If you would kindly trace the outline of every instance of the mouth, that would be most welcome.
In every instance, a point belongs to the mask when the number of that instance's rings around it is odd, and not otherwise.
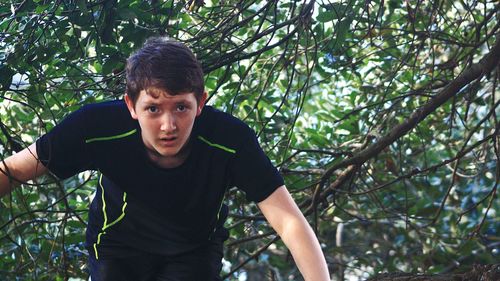
[[[177,138],[178,137],[172,136],[168,137],[164,137],[160,138],[160,143],[166,146],[170,146],[174,144]]]

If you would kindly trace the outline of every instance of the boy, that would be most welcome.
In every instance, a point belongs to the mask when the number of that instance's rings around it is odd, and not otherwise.
[[[8,194],[14,182],[25,182],[49,171],[60,178],[66,178],[85,170],[98,170],[100,174],[96,195],[90,206],[89,221],[86,236],[86,245],[89,251],[89,267],[92,280],[220,280],[222,244],[229,234],[223,225],[227,215],[227,206],[221,204],[227,187],[236,186],[244,191],[248,199],[257,203],[263,214],[291,251],[305,280],[316,281],[329,280],[327,266],[316,237],[290,196],[279,173],[262,151],[252,130],[238,119],[205,105],[206,97],[202,69],[192,52],[184,44],[163,38],[153,38],[127,60],[127,86],[124,100],[107,102],[85,106],[71,114],[53,129],[23,151],[8,158],[0,166],[0,195]]]

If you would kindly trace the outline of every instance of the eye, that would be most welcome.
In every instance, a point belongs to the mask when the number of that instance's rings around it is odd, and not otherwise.
[[[155,106],[149,106],[147,109],[148,112],[152,113],[156,113],[158,112],[158,108]]]
[[[176,109],[178,110],[176,111],[182,112],[186,111],[187,107],[185,105],[181,104],[178,104]]]

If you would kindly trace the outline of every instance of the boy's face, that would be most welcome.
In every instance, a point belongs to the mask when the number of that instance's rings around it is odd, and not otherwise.
[[[206,99],[206,92],[198,103],[194,93],[186,93],[175,95],[171,95],[164,92],[160,93],[156,91],[150,95],[144,90],[140,92],[135,104],[125,94],[125,101],[132,117],[140,123],[142,140],[147,150],[149,158],[162,166],[168,166],[174,164],[180,164],[187,157],[188,151],[187,147],[196,116],[200,115]]]

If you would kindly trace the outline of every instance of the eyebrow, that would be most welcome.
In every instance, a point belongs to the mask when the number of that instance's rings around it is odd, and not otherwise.
[[[151,101],[145,101],[144,103],[143,101],[143,106],[153,106],[151,105],[156,106],[160,106],[161,104],[157,102]]]
[[[162,103],[157,101],[157,99],[149,99],[142,102],[143,106],[152,106],[150,105],[158,106],[162,106]],[[178,104],[191,105],[191,102],[187,99],[181,98],[183,99],[175,100],[177,101],[172,101],[172,103],[178,105]]]

